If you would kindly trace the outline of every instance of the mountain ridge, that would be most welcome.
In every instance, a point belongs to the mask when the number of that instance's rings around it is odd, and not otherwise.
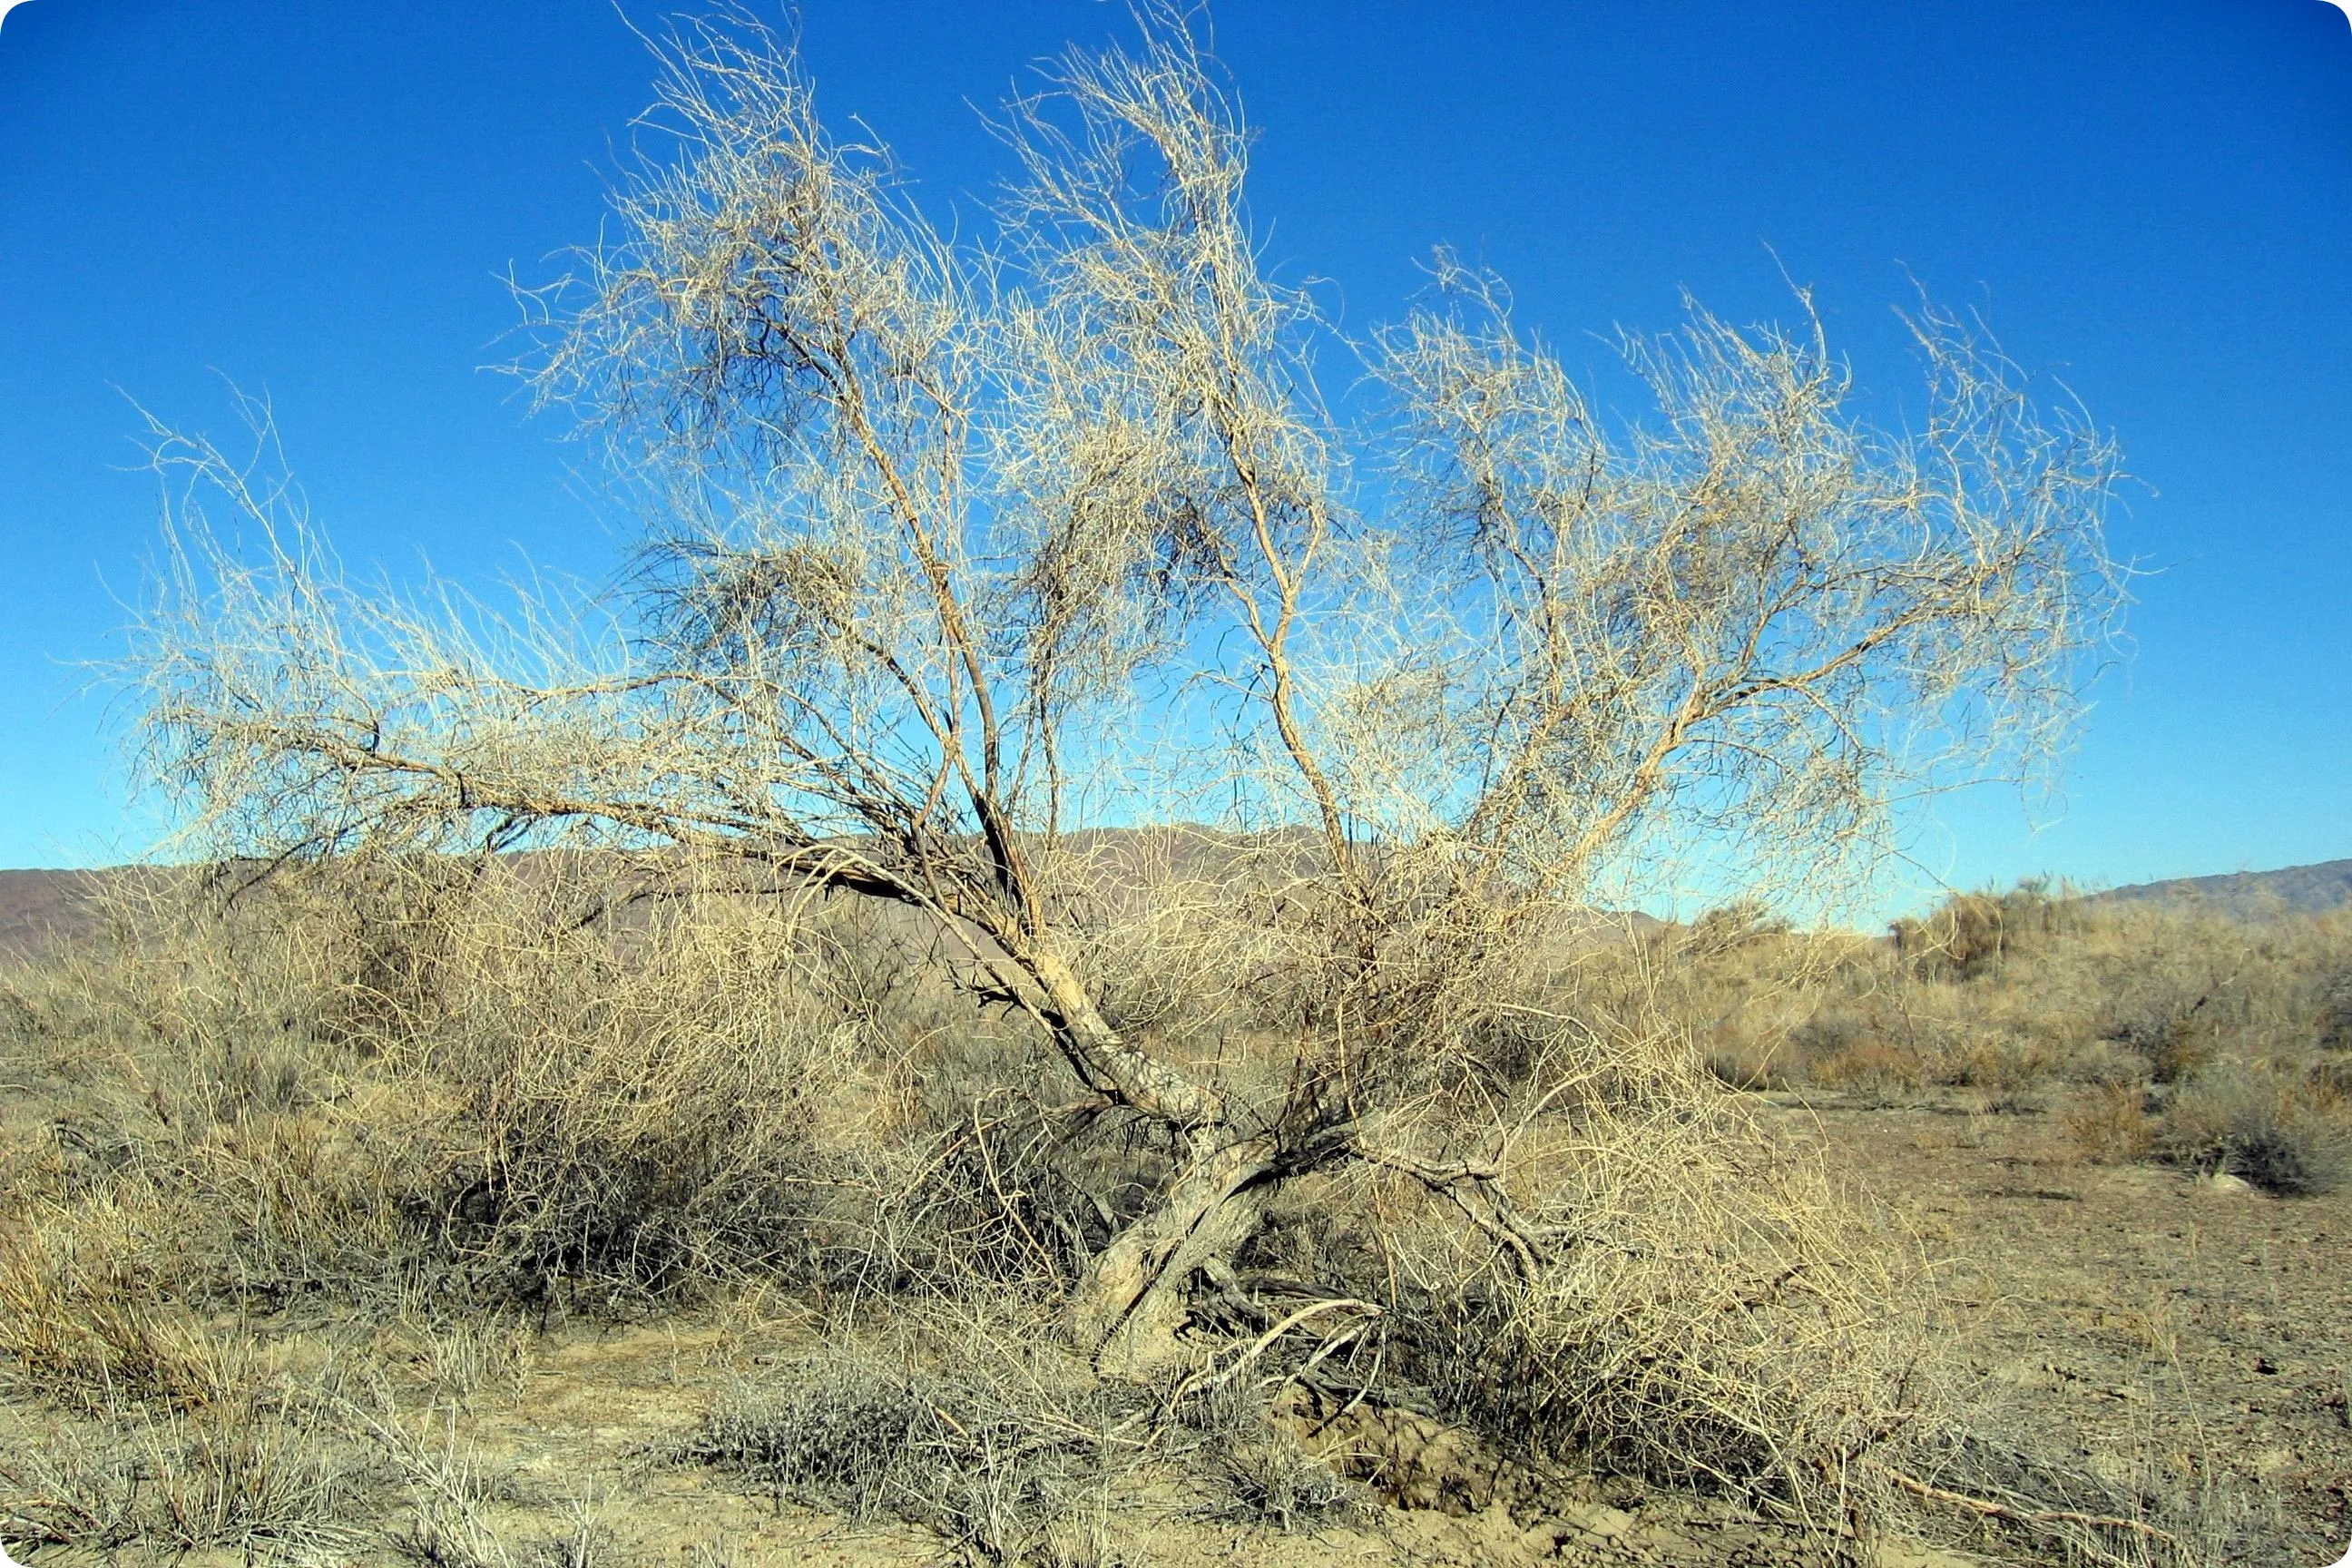
[[[2257,919],[2283,912],[2316,914],[2352,905],[2352,858],[2258,871],[2240,871],[2132,884],[2085,894],[2086,901],[2117,903],[2164,901],[2198,904],[2240,919]],[[34,959],[89,937],[102,924],[105,895],[149,868],[120,867],[92,869],[0,869],[0,961]]]
[[[2280,910],[2309,913],[2323,912],[2352,904],[2352,858],[2258,871],[2243,871],[2158,880],[2116,888],[2088,895],[2093,900],[2118,902],[2159,901],[2199,902],[2245,917]]]

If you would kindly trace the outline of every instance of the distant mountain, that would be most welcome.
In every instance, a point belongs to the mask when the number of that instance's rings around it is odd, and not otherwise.
[[[119,870],[0,870],[0,961],[32,957],[86,936],[98,929],[101,918],[95,897],[124,873]]]
[[[32,958],[91,935],[102,925],[104,895],[143,873],[130,867],[91,870],[0,870],[0,963]],[[2352,905],[2352,858],[2259,872],[2241,872],[2126,886],[2087,895],[2089,901],[2129,902],[2155,900],[2196,903],[2238,918],[2257,918],[2280,912],[2321,912]],[[1244,845],[1260,856],[1286,836],[1252,842],[1203,830],[1144,833],[1108,830],[1074,836],[1065,846],[1117,875],[1146,870],[1212,878],[1227,870]],[[1648,916],[1632,917],[1639,928],[1656,924]]]
[[[2161,900],[2201,903],[2231,915],[2254,916],[2278,911],[2321,912],[2352,904],[2352,858],[2269,870],[2181,879],[2122,887],[2092,896],[2096,900],[2117,901]]]

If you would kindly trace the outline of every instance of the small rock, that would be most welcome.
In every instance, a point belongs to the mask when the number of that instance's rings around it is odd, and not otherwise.
[[[2200,1184],[2214,1195],[2235,1195],[2250,1194],[2255,1191],[2252,1184],[2226,1171],[2215,1173]]]
[[[1520,1538],[1520,1549],[1523,1554],[1532,1559],[1539,1560],[1556,1555],[1566,1542],[1572,1538],[1574,1532],[1556,1523],[1548,1522],[1525,1531]]]
[[[2251,1467],[2258,1478],[2268,1480],[2296,1464],[2297,1456],[2292,1447],[2275,1446],[2260,1450],[2252,1457]]]
[[[1635,1522],[1633,1515],[1602,1503],[1586,1503],[1573,1506],[1565,1512],[1564,1519],[1580,1533],[1603,1542],[1612,1541],[1624,1534]]]

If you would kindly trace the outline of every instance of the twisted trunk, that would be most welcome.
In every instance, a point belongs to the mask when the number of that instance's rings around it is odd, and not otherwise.
[[[1185,1316],[1185,1289],[1195,1269],[1228,1259],[1259,1227],[1265,1186],[1276,1169],[1276,1144],[1271,1136],[1235,1136],[1222,1096],[1176,1067],[1132,1044],[1105,1018],[1077,972],[1048,942],[1029,931],[992,933],[1043,994],[1037,1014],[1074,1068],[1100,1093],[1168,1125],[1174,1132],[1180,1167],[1159,1207],[1118,1234],[1090,1262],[1066,1303],[1065,1324],[1075,1344],[1103,1371],[1117,1376],[1140,1373],[1179,1353],[1175,1334]]]
[[[1016,962],[1044,994],[1043,1020],[1053,1032],[1061,1049],[1092,1088],[1140,1112],[1165,1122],[1185,1135],[1220,1127],[1226,1114],[1221,1097],[1161,1060],[1134,1047],[1103,1016],[1091,994],[1068,962],[1044,942],[996,938],[1010,948]]]
[[[1175,1335],[1184,1318],[1186,1284],[1196,1270],[1212,1262],[1223,1263],[1255,1232],[1276,1160],[1276,1142],[1268,1136],[1223,1140],[1213,1131],[1192,1140],[1192,1152],[1158,1209],[1122,1231],[1093,1259],[1067,1302],[1066,1323],[1073,1341],[1104,1372],[1117,1375],[1139,1375],[1179,1353]]]

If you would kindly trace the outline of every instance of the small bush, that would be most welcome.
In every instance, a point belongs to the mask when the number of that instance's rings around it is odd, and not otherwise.
[[[1187,1405],[1181,1414],[1208,1438],[1208,1463],[1200,1467],[1211,1494],[1198,1510],[1203,1516],[1276,1529],[1286,1534],[1313,1531],[1346,1521],[1363,1508],[1363,1489],[1339,1474],[1324,1458],[1307,1451],[1294,1434],[1274,1421],[1256,1385],[1227,1380]]]
[[[1935,1081],[1942,1085],[1983,1089],[2003,1098],[2021,1098],[2031,1085],[2048,1076],[2051,1064],[2044,1051],[2032,1040],[1970,1031],[1944,1042],[1928,1068]]]
[[[2326,979],[2322,987],[2318,1011],[2315,1042],[2321,1049],[2328,1051],[2352,1051],[2352,968],[2336,972]]]
[[[1890,930],[1895,949],[1920,978],[1967,981],[1994,972],[2007,957],[2074,929],[2081,920],[2073,900],[2053,895],[2048,882],[2027,879],[2004,895],[1986,892],[1955,894],[1927,918],[1897,920]]]
[[[1033,1379],[1017,1398],[981,1376],[976,1355],[953,1374],[900,1363],[869,1347],[837,1345],[758,1385],[747,1385],[711,1412],[672,1452],[674,1459],[727,1469],[783,1499],[866,1520],[894,1519],[929,1528],[992,1562],[1021,1561],[1035,1554],[1066,1530],[1101,1471],[1101,1455],[1088,1422],[1055,1405]]]
[[[2000,900],[1987,894],[1957,894],[1927,919],[1898,921],[1892,930],[1897,951],[1911,961],[1922,977],[1966,979],[1986,971],[2000,958],[2003,946],[2004,931]]]
[[[2147,1113],[2143,1090],[2129,1085],[2103,1086],[2074,1105],[2063,1119],[2069,1136],[2085,1158],[2101,1164],[2128,1164],[2147,1157],[2155,1146],[2156,1125]]]
[[[2111,1026],[2110,1038],[2149,1059],[2151,1080],[2162,1084],[2183,1083],[2197,1077],[2212,1064],[2219,1053],[2220,1040],[2216,1030],[2199,1016],[2209,998],[2201,995],[2191,999],[2170,997],[2126,1005]]]
[[[2074,1082],[2104,1089],[2138,1088],[2152,1081],[2154,1065],[2148,1058],[2115,1041],[2096,1038],[2066,1057],[2063,1075]]]
[[[1708,1051],[1704,1059],[1707,1073],[1727,1087],[1742,1091],[1776,1091],[1789,1089],[1794,1079],[1785,1066],[1769,1054],[1747,1046],[1720,1047]]]
[[[2315,1103],[2331,1109],[2340,1107],[2352,1100],[2352,1058],[2334,1058],[2313,1063],[2307,1076],[2310,1092]]]
[[[1927,1066],[1916,1052],[1873,1039],[1855,1045],[1842,1053],[1811,1064],[1811,1078],[1820,1085],[1869,1097],[1887,1098],[1917,1091],[1928,1076]]]
[[[2225,1171],[2270,1192],[2286,1195],[2311,1195],[2339,1190],[2352,1172],[2352,1153],[2345,1130],[2298,1096],[2293,1084],[2250,1070],[2200,1081],[2178,1092],[2170,1101],[2158,1142],[2158,1151],[2169,1161],[2205,1172]]]

